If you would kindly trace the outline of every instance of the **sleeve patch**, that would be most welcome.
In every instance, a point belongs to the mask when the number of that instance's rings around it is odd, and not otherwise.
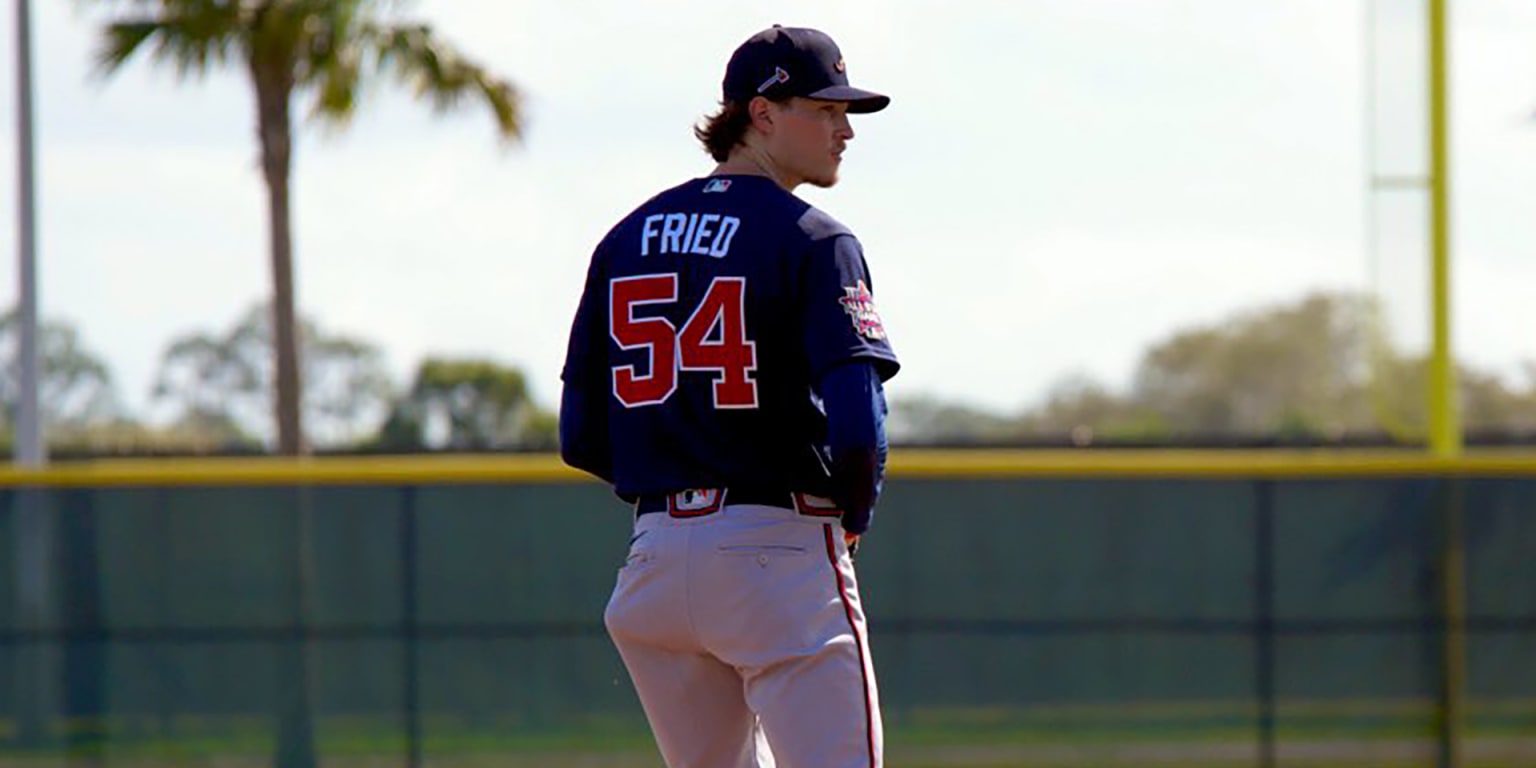
[[[856,333],[864,337],[877,341],[887,338],[881,319],[865,281],[859,280],[855,286],[843,286],[845,296],[837,300],[849,316]]]

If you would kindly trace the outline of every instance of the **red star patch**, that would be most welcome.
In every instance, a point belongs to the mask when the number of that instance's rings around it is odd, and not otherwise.
[[[886,336],[882,322],[873,302],[873,298],[864,281],[860,280],[855,286],[844,286],[845,296],[838,300],[850,318],[856,333],[873,340],[883,340]]]

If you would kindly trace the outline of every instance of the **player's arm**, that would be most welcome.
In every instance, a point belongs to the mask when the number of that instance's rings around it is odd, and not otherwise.
[[[861,534],[869,527],[884,465],[883,419],[885,411],[882,383],[898,371],[899,365],[873,301],[873,285],[859,242],[849,234],[839,234],[813,242],[805,268],[804,342],[813,375],[813,384],[827,412],[834,498],[844,510],[843,527],[850,533]]]
[[[849,534],[861,535],[868,529],[882,487],[887,451],[884,423],[886,407],[881,381],[873,364],[856,360],[838,366],[823,376],[817,389],[827,413],[829,447],[833,460],[832,475],[833,497],[843,511],[842,525]]]
[[[560,456],[568,465],[588,472],[608,482],[613,482],[611,445],[608,424],[609,370],[607,355],[607,281],[601,266],[600,250],[593,260],[571,330],[565,364],[562,373],[563,384],[559,421]]]

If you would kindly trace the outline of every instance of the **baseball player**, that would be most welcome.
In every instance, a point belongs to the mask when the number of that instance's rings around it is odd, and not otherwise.
[[[850,86],[839,46],[820,30],[774,26],[738,46],[726,67],[721,108],[694,132],[718,165],[711,174],[662,191],[617,223],[595,249],[569,340],[559,422],[564,461],[610,483],[635,511],[633,539],[605,613],[605,624],[633,680],[661,753],[671,768],[875,768],[882,764],[882,733],[875,678],[851,552],[870,524],[885,466],[883,383],[899,369],[873,298],[874,287],[859,242],[844,225],[792,194],[801,184],[832,187],[853,132],[848,115],[883,110],[890,98]]]

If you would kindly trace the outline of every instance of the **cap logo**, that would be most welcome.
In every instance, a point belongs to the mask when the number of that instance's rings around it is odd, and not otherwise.
[[[845,59],[839,58],[835,65],[835,70],[839,73],[846,73],[846,68]]]
[[[761,94],[774,85],[780,83],[785,83],[789,81],[790,77],[789,73],[780,67],[775,67],[775,74],[763,82],[757,89],[757,93]]]

